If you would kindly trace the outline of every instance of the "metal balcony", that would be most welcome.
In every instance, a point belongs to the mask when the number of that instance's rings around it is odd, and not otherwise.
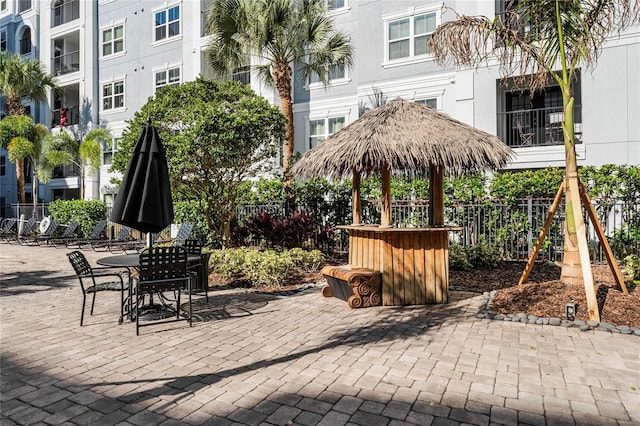
[[[55,3],[52,12],[52,28],[61,25],[65,24],[74,20],[79,19],[80,13],[80,0],[60,0]]]
[[[546,146],[563,145],[564,141],[562,126],[564,115],[562,107],[550,107],[544,108],[503,112],[497,113],[497,126],[498,136],[509,146],[514,148],[540,146]],[[581,106],[574,106],[575,133],[576,143],[581,143],[582,129]]]
[[[52,69],[54,74],[58,76],[74,72],[78,72],[80,69],[80,55],[78,50],[73,52],[67,53],[60,56],[54,57],[52,60]]]

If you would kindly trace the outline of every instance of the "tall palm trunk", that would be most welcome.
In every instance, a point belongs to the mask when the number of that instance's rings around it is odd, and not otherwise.
[[[25,107],[20,96],[16,95],[9,95],[6,100],[5,109],[8,115],[13,116],[17,116],[24,115],[26,111]]]
[[[285,171],[285,176],[287,176],[294,150],[294,122],[292,102],[292,70],[288,63],[276,63],[272,69],[272,76],[281,101],[281,106],[282,112],[286,119],[285,130],[285,139],[283,153],[283,167]]]
[[[24,163],[24,159],[19,159],[16,163],[16,169],[18,200],[18,204],[26,204],[25,189],[25,182]]]

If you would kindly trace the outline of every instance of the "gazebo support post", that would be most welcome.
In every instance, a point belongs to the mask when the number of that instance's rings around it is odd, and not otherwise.
[[[388,166],[383,166],[381,171],[382,185],[381,215],[381,220],[380,227],[391,227],[391,168]]]
[[[354,171],[352,181],[352,219],[353,225],[361,225],[361,195],[360,191],[361,181],[361,177],[360,172]]]
[[[444,226],[444,207],[443,168],[435,165],[431,165],[430,169],[429,204],[429,225],[435,227]]]

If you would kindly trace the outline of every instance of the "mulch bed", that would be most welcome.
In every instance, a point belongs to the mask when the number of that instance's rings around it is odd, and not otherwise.
[[[450,271],[450,285],[462,287],[481,292],[497,290],[491,306],[492,311],[503,314],[514,314],[522,312],[531,315],[548,318],[555,317],[564,319],[565,306],[571,296],[577,308],[576,319],[584,321],[589,320],[584,286],[568,287],[559,281],[561,268],[551,263],[536,264],[527,282],[519,287],[517,283],[525,267],[525,262],[502,262],[496,269],[476,269],[469,271]],[[640,328],[640,289],[632,283],[628,276],[624,276],[629,295],[625,295],[616,284],[612,273],[607,265],[598,265],[593,267],[594,283],[600,311],[601,321],[616,325],[625,325]]]
[[[451,287],[480,292],[498,291],[491,304],[492,311],[503,314],[516,314],[522,312],[540,317],[564,319],[565,306],[571,295],[577,307],[576,320],[589,321],[584,286],[567,287],[559,281],[561,268],[551,263],[537,263],[525,285],[517,286],[518,281],[525,267],[525,262],[501,262],[496,268],[465,271],[449,270],[449,283]],[[625,296],[616,284],[612,274],[607,265],[598,265],[593,267],[594,279],[600,311],[601,321],[616,325],[625,325],[640,328],[640,289],[632,283],[628,276],[623,275],[629,294]],[[265,293],[286,294],[322,280],[321,273],[292,275],[289,285],[254,288],[248,281],[241,278],[227,279],[214,275],[210,277],[211,288],[240,288],[255,289]]]

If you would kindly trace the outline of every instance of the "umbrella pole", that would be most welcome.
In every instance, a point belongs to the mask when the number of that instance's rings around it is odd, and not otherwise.
[[[150,248],[152,244],[151,240],[152,238],[152,234],[151,232],[147,232],[146,235],[146,247],[149,248]]]
[[[387,166],[383,166],[381,171],[382,183],[382,189],[381,212],[381,222],[380,226],[387,228],[392,226],[391,223],[391,168]]]

